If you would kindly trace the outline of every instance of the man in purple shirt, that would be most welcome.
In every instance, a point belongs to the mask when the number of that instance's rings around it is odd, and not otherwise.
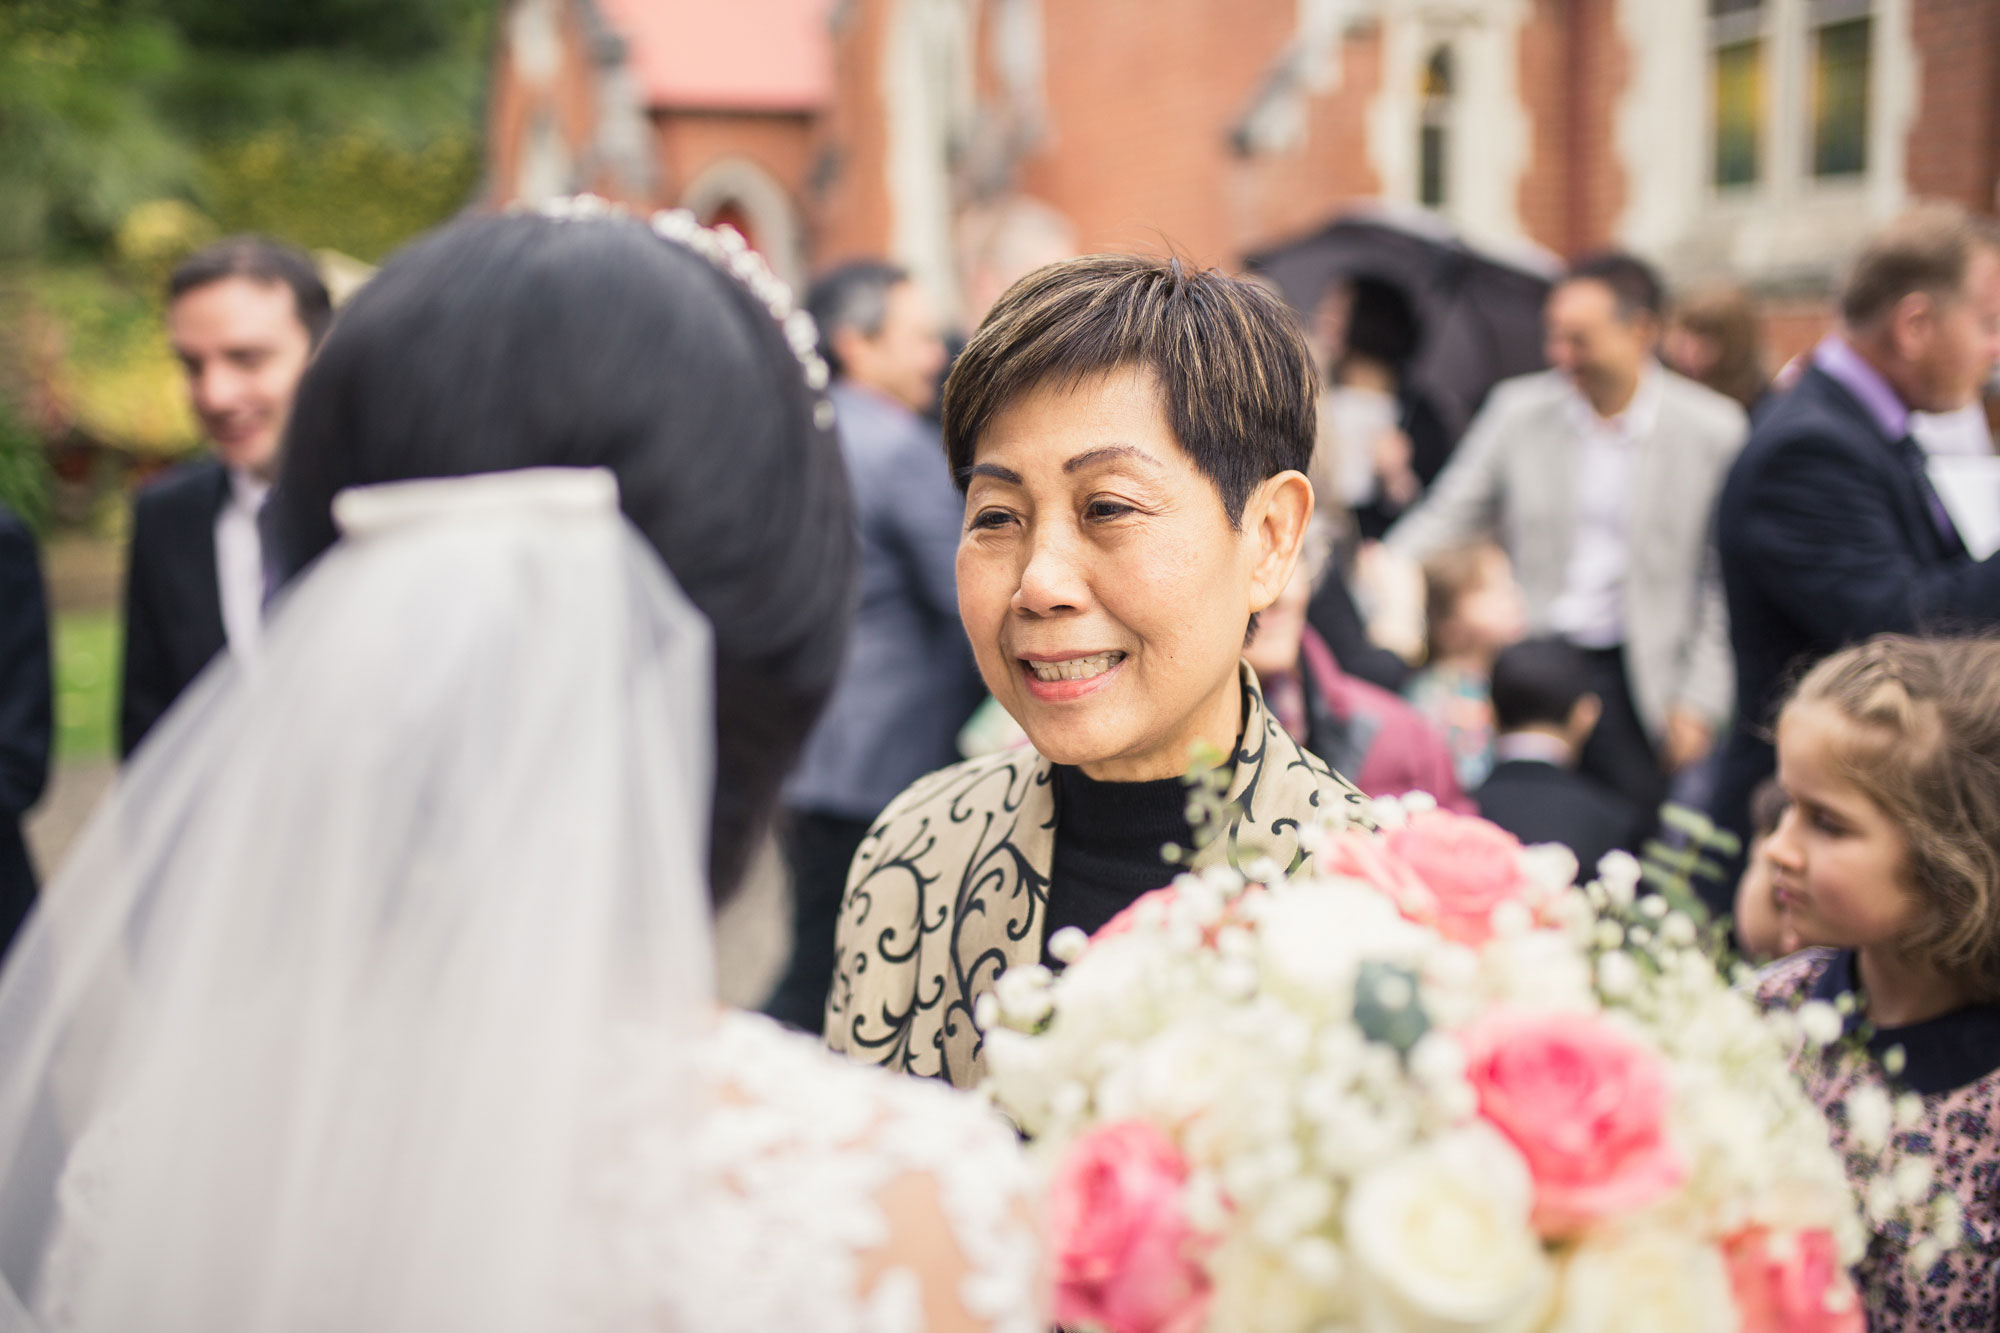
[[[1883,632],[1944,633],[2000,626],[2000,557],[1974,562],[1924,473],[1924,454],[1908,431],[1912,411],[1946,412],[1972,402],[2000,355],[2000,225],[1949,205],[1929,204],[1912,210],[1869,241],[1841,293],[1842,327],[1820,344],[1796,386],[1762,414],[1723,487],[1717,511],[1717,538],[1736,663],[1737,708],[1719,779],[1714,814],[1725,827],[1744,833],[1750,790],[1775,767],[1767,729],[1795,670],[1843,645]]]

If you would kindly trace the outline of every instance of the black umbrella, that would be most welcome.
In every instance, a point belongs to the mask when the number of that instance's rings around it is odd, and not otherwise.
[[[1502,379],[1544,368],[1541,308],[1557,269],[1553,261],[1505,261],[1471,249],[1428,213],[1367,209],[1348,213],[1306,237],[1247,256],[1246,267],[1270,280],[1308,322],[1333,278],[1373,278],[1396,285],[1409,298],[1422,326],[1423,340],[1406,375],[1410,386],[1427,396],[1456,440],[1492,387]]]

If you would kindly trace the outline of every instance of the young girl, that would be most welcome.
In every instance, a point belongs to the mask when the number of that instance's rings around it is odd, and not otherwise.
[[[1867,1035],[1867,1055],[1843,1047],[1802,1048],[1794,1064],[1829,1120],[1858,1196],[1864,1197],[1879,1169],[1847,1113],[1856,1093],[1870,1083],[1893,1097],[1912,1092],[1921,1099],[1921,1119],[1896,1131],[1895,1146],[1929,1155],[1939,1184],[1955,1193],[1963,1212],[1961,1241],[1918,1272],[1903,1225],[1879,1225],[1856,1275],[1873,1328],[1993,1328],[2000,1319],[2000,1191],[2000,795],[2000,641],[1929,641],[1887,636],[1829,657],[1805,678],[1778,721],[1779,779],[1791,801],[1764,849],[1778,907],[1807,949],[1770,967],[1760,978],[1757,997],[1770,1008],[1854,993],[1858,1003],[1849,1028]]]
[[[1429,664],[1412,679],[1405,692],[1410,701],[1445,738],[1450,748],[1459,786],[1471,793],[1491,771],[1494,727],[1490,695],[1491,670],[1499,653],[1523,637],[1527,627],[1521,594],[1505,551],[1492,543],[1477,543],[1440,552],[1423,562]]]

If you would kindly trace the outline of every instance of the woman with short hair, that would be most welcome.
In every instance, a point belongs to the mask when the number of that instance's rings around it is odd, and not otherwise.
[[[1289,310],[1256,286],[1170,260],[1096,255],[1039,269],[1003,296],[959,358],[945,388],[946,453],[967,499],[957,570],[961,615],[988,688],[1023,728],[1032,748],[969,761],[919,780],[891,804],[863,844],[850,873],[826,1028],[829,1044],[858,1059],[971,1085],[983,1069],[973,1006],[1009,966],[1040,960],[1047,940],[1066,925],[1089,932],[1174,873],[1161,849],[1196,843],[1183,776],[1207,754],[1227,768],[1227,813],[1192,857],[1198,866],[1269,856],[1289,870],[1303,862],[1299,829],[1327,815],[1361,817],[1362,795],[1299,745],[1273,720],[1241,655],[1254,619],[1288,584],[1312,508],[1315,379],[1305,342]]]

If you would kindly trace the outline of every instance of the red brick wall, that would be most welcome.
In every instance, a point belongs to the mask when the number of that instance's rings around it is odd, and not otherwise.
[[[1610,244],[1627,188],[1615,148],[1615,110],[1630,77],[1631,54],[1618,30],[1614,0],[1537,0],[1521,35],[1519,83],[1530,117],[1530,157],[1520,185],[1519,203],[1524,229],[1533,240],[1562,256],[1574,258]]]
[[[833,42],[834,96],[818,127],[815,142],[816,162],[824,163],[824,187],[808,201],[809,259],[816,270],[848,258],[887,254],[892,224],[886,176],[887,154],[886,109],[882,88],[884,48],[891,0],[852,0]]]
[[[1044,5],[1048,134],[1037,152],[1023,165],[1022,186],[1071,218],[1083,250],[1156,250],[1170,244],[1203,264],[1234,259],[1246,222],[1224,183],[1238,173],[1228,135],[1252,100],[1297,20],[1297,0],[1091,0]]]
[[[551,83],[533,91],[522,83],[513,67],[507,42],[496,43],[497,54],[489,86],[487,122],[488,200],[498,206],[515,198],[517,175],[534,112],[546,104],[552,111],[568,146],[579,161],[596,128],[595,73],[587,54],[587,44],[575,6],[564,5],[560,27],[561,59]]]
[[[678,202],[689,185],[708,167],[725,158],[738,157],[750,159],[773,177],[799,207],[804,199],[813,157],[812,122],[803,114],[761,114],[732,112],[670,111],[653,113],[654,141],[661,204]]]
[[[1996,179],[2000,177],[2000,0],[1914,0],[1911,11],[1911,34],[1920,65],[1918,113],[1908,139],[1908,181],[1913,195],[1948,198],[1982,211],[1994,212]]]
[[[1305,141],[1294,151],[1229,160],[1222,183],[1229,208],[1227,244],[1229,258],[1293,237],[1324,223],[1345,204],[1378,196],[1383,188],[1367,143],[1367,107],[1383,86],[1383,54],[1380,30],[1373,30],[1345,42],[1341,52],[1342,78],[1337,91],[1310,100]]]

